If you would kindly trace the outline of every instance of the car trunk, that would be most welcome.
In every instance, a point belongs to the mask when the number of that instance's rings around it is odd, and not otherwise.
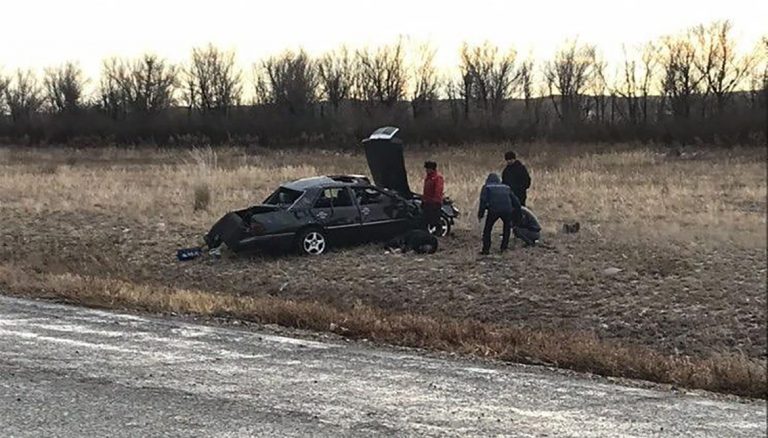
[[[409,187],[404,159],[404,150],[402,140],[395,136],[399,128],[385,127],[378,129],[362,142],[371,174],[376,185],[393,190],[407,198],[412,198],[413,194]]]

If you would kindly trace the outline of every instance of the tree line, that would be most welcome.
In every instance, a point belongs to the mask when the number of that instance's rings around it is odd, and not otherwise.
[[[544,137],[565,140],[603,140],[765,142],[768,126],[768,34],[751,50],[738,46],[729,21],[718,21],[654,40],[640,47],[625,47],[620,63],[608,64],[597,46],[573,40],[566,42],[544,62],[521,56],[512,48],[503,48],[488,42],[460,47],[460,61],[454,72],[441,72],[435,65],[436,48],[428,44],[412,46],[399,39],[388,45],[354,50],[344,47],[313,57],[303,50],[289,50],[256,62],[250,72],[241,69],[234,52],[209,45],[193,49],[188,61],[178,65],[150,53],[135,59],[107,59],[95,84],[74,61],[46,69],[41,77],[28,69],[0,75],[0,137],[7,142],[53,143],[80,141],[128,143],[245,142],[267,145],[285,143],[347,143],[364,135],[376,126],[393,123],[406,129],[413,140],[441,142]]]

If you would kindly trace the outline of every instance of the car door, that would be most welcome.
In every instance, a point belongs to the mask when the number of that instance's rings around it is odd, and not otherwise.
[[[315,221],[323,227],[334,244],[341,244],[355,241],[360,234],[361,220],[360,211],[353,199],[351,191],[346,187],[329,187],[321,190],[311,210],[311,213],[315,219]]]
[[[408,219],[407,212],[401,199],[376,187],[370,186],[366,187],[357,187],[353,188],[356,200],[359,206],[362,222],[363,230],[368,240],[381,240],[390,238],[405,232],[408,228]]]

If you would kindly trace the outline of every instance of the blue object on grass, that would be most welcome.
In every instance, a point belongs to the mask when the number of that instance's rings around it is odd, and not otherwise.
[[[180,261],[188,261],[196,258],[202,255],[202,249],[199,247],[192,248],[186,248],[177,250],[177,259]]]

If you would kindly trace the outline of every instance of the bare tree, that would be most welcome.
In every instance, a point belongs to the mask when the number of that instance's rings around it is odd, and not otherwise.
[[[412,111],[415,119],[426,113],[431,112],[434,101],[436,100],[439,87],[439,79],[434,64],[434,58],[437,51],[427,43],[418,47],[416,54],[417,60],[414,64],[412,77],[413,81],[411,100]]]
[[[256,86],[257,99],[263,103],[272,104],[285,109],[291,114],[295,115],[306,113],[317,100],[318,78],[316,65],[303,49],[297,52],[287,51],[281,55],[268,58],[256,67],[256,75],[257,79]]]
[[[116,59],[109,60],[104,63],[101,83],[100,98],[102,105],[106,111],[116,117],[121,114],[130,113],[151,114],[171,107],[175,102],[175,91],[177,84],[178,69],[164,60],[154,55],[146,54],[142,58],[128,62]]]
[[[755,61],[751,69],[749,76],[750,102],[753,109],[758,109],[760,105],[760,101],[763,96],[764,92],[768,92],[768,63],[768,36],[764,36],[757,43],[753,53]]]
[[[521,89],[524,102],[524,107],[527,114],[530,110],[534,79],[534,65],[533,60],[529,58],[521,63],[519,71]]]
[[[592,107],[590,110],[592,117],[595,121],[602,123],[606,121],[606,92],[608,88],[606,77],[606,73],[607,64],[602,56],[595,50],[591,52],[592,75],[588,78],[587,91],[592,95]]]
[[[763,45],[762,58],[763,65],[762,72],[763,96],[763,100],[765,108],[766,121],[765,126],[765,133],[766,145],[768,145],[768,35],[762,38],[762,47]]]
[[[335,112],[338,110],[342,102],[350,97],[351,89],[353,85],[353,61],[346,46],[342,46],[338,51],[332,51],[321,56],[318,62],[318,74],[321,85],[322,98],[331,104]]]
[[[707,26],[701,25],[694,28],[694,34],[697,40],[699,51],[695,59],[695,64],[699,74],[704,82],[707,92],[714,94],[717,113],[722,115],[735,90],[745,81],[756,60],[752,54],[738,55],[735,40],[732,36],[732,25],[728,20],[714,22]]]
[[[395,44],[382,46],[374,50],[367,49],[356,51],[356,97],[371,104],[380,104],[386,107],[391,107],[405,98],[408,75],[405,65],[402,41],[398,40]]]
[[[44,78],[45,94],[46,101],[52,110],[57,113],[72,113],[77,111],[82,108],[83,91],[85,83],[83,72],[77,63],[72,62],[68,62],[59,67],[46,69]]]
[[[43,103],[42,92],[36,77],[31,70],[25,70],[18,69],[14,78],[7,86],[5,90],[6,100],[11,116],[13,122],[27,120],[40,109]]]
[[[660,62],[663,74],[662,83],[662,89],[664,93],[664,97],[668,100],[670,109],[675,118],[682,119],[688,119],[691,115],[691,111],[695,98],[701,91],[701,85],[704,78],[699,72],[695,65],[697,54],[696,48],[692,40],[690,31],[680,36],[663,38]]]
[[[6,105],[5,101],[6,93],[10,80],[10,79],[6,77],[0,71],[0,118],[5,115],[6,111]]]
[[[446,97],[447,97],[451,112],[451,119],[454,123],[459,121],[461,114],[467,115],[461,108],[463,105],[464,99],[462,90],[463,86],[460,80],[453,80],[449,78],[444,81],[444,90]]]
[[[534,59],[529,57],[521,63],[519,69],[519,89],[520,95],[523,99],[525,120],[529,124],[529,128],[538,126],[541,122],[541,110],[542,104],[541,99],[535,99],[537,82]]]
[[[658,65],[657,48],[654,43],[650,42],[643,47],[641,59],[642,67],[641,80],[639,89],[640,91],[640,106],[643,124],[648,122],[650,96],[655,92],[654,87],[654,83],[656,83],[658,74]]]
[[[473,74],[468,70],[468,66],[462,65],[461,68],[461,76],[460,81],[456,82],[454,85],[457,96],[461,99],[463,106],[463,112],[465,120],[469,120],[471,104],[473,100]]]
[[[205,114],[213,113],[228,114],[233,107],[239,104],[242,96],[242,72],[237,68],[234,51],[223,51],[210,44],[204,47],[193,49],[191,62],[184,72],[185,100],[191,109],[196,109]]]
[[[768,147],[768,34],[762,38],[763,44],[763,53],[762,57],[763,63],[763,105],[765,105],[765,142]]]
[[[650,95],[654,92],[653,85],[656,80],[656,69],[657,63],[656,48],[653,43],[648,43],[642,47],[631,52],[627,51],[626,47],[623,48],[624,58],[617,83],[613,91],[622,99],[624,104],[617,107],[623,118],[633,124],[641,123],[647,123],[648,119]]]
[[[553,59],[546,63],[544,67],[544,74],[550,96],[555,110],[559,118],[566,123],[575,123],[582,119],[584,107],[584,94],[594,74],[595,47],[591,45],[579,44],[575,41],[570,41],[557,51]]]
[[[488,115],[494,118],[499,117],[503,111],[507,100],[511,98],[521,75],[515,65],[516,53],[512,48],[503,54],[499,48],[487,42],[480,45],[472,47],[465,43],[461,49],[461,69],[465,87],[465,94],[481,109]]]
[[[621,97],[624,104],[619,106],[618,110],[623,118],[631,123],[636,124],[639,118],[639,95],[638,61],[630,55],[625,45],[622,50],[624,57],[622,66],[615,86],[612,92]],[[626,106],[626,111],[623,110]]]
[[[128,69],[125,63],[115,58],[103,61],[98,93],[99,99],[99,104],[102,110],[112,118],[117,119],[125,116],[126,112],[128,97],[125,84],[129,81]]]
[[[137,112],[150,113],[169,108],[175,101],[174,92],[177,85],[177,77],[178,69],[164,60],[154,55],[145,55],[142,59],[134,62],[131,71],[131,90],[129,103]]]
[[[759,111],[761,108],[765,114],[765,133],[766,145],[768,145],[768,35],[765,35],[758,43],[754,52],[755,62],[752,69],[751,80],[751,105],[753,110]]]

